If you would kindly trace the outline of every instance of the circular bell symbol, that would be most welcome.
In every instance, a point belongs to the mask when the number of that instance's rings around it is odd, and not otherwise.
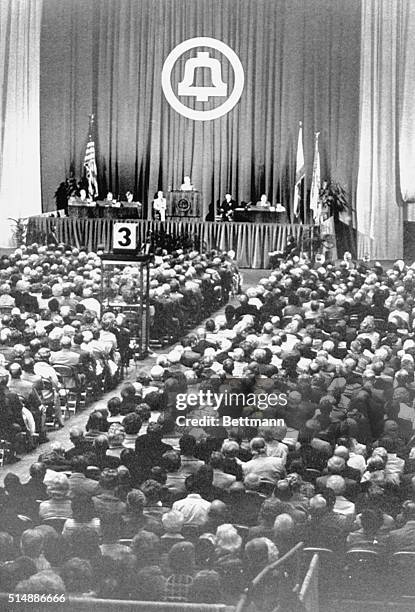
[[[176,46],[169,54],[164,63],[162,71],[162,86],[164,94],[169,104],[180,114],[192,120],[206,121],[218,118],[226,114],[236,105],[240,98],[244,87],[244,73],[242,65],[237,55],[229,46],[222,42],[213,38],[205,37],[196,37],[185,41]],[[231,93],[225,102],[216,108],[204,111],[189,108],[179,101],[173,90],[171,83],[171,74],[176,62],[183,53],[196,47],[210,47],[217,50],[229,60],[234,72],[234,86]],[[226,84],[218,82],[217,86],[209,89],[218,91],[217,95],[223,96],[226,89]],[[186,72],[185,78],[179,85],[188,95],[192,88],[186,87]],[[204,61],[203,65],[207,65],[205,58],[209,56],[206,52],[198,53],[199,61]],[[196,95],[196,99],[200,99],[201,91],[208,88],[193,88],[198,93],[190,95]],[[185,63],[191,62],[197,64],[197,60],[189,60]],[[212,65],[218,60],[209,59]],[[208,95],[215,95],[213,91]]]

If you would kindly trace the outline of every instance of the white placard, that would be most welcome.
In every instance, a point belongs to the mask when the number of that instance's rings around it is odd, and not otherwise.
[[[138,224],[134,223],[126,223],[119,222],[114,224],[113,229],[113,250],[134,251],[137,245],[137,232]]]

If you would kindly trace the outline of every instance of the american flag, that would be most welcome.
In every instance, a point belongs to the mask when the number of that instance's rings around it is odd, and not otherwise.
[[[86,176],[88,183],[88,190],[89,196],[93,199],[98,196],[97,169],[96,160],[95,143],[90,132],[88,142],[86,148],[84,160],[84,166],[86,170]]]

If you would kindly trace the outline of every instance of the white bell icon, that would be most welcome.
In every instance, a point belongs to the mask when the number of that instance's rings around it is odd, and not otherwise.
[[[210,57],[208,52],[198,52],[196,58],[191,58],[186,61],[183,80],[178,85],[178,96],[195,96],[197,101],[206,102],[209,98],[214,96],[223,97],[227,96],[227,84],[222,81],[221,65],[219,60]],[[211,72],[211,76],[212,86],[193,86],[194,75],[196,68],[208,68]]]

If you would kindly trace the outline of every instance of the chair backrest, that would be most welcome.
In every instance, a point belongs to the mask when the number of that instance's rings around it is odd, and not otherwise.
[[[378,552],[370,550],[360,549],[352,549],[347,551],[345,556],[347,565],[355,571],[359,571],[359,568],[365,567],[369,567],[371,568],[375,566],[378,567],[381,556]]]
[[[77,383],[77,374],[76,370],[72,367],[67,365],[53,364],[53,367],[61,384],[66,388],[72,388],[76,387]]]

